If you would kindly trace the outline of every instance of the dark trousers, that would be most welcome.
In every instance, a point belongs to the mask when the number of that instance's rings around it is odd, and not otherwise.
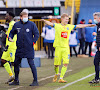
[[[18,81],[19,79],[19,70],[20,72],[19,66],[21,62],[22,58],[16,57],[15,56],[14,67],[15,77],[15,81]],[[27,58],[28,63],[31,69],[33,75],[34,81],[37,81],[37,72],[36,68],[34,64],[34,60],[31,58]]]
[[[0,48],[0,66],[3,66],[1,60],[2,54],[3,52]]]
[[[85,42],[85,55],[86,53],[88,45],[89,47],[89,56],[91,56],[91,50],[92,42]]]
[[[78,53],[79,55],[81,50],[82,50],[82,54],[84,54],[84,43],[85,43],[84,39],[79,39],[80,43],[80,45]]]
[[[70,47],[70,55],[72,58],[72,48],[73,48],[74,51],[77,58],[77,54],[76,47],[72,47]]]
[[[99,79],[99,69],[100,57],[100,51],[97,51],[94,59],[95,72],[95,79]]]
[[[47,43],[44,43],[44,48],[46,55],[47,53],[47,48],[46,50]]]
[[[48,58],[51,58],[49,57],[53,58],[54,56],[54,50],[53,43],[48,43]]]

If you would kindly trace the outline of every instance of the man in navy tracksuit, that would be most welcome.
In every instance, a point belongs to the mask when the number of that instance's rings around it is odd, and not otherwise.
[[[99,74],[99,70],[100,56],[100,12],[95,12],[97,13],[94,13],[93,17],[94,15],[94,22],[96,23],[97,27],[97,34],[96,39],[97,47],[97,51],[94,59],[95,73],[95,79],[94,79],[88,83],[99,83],[100,81]]]
[[[36,68],[34,64],[34,60],[32,59],[34,59],[34,55],[33,44],[37,42],[35,41],[37,41],[39,37],[39,33],[38,29],[35,24],[35,23],[32,22],[28,20],[28,13],[23,11],[20,13],[20,21],[15,23],[10,33],[9,41],[13,42],[12,39],[16,33],[17,35],[17,43],[16,41],[17,48],[15,56],[14,66],[15,76],[15,80],[12,82],[8,84],[11,85],[19,85],[19,64],[21,63],[21,59],[23,58],[27,58],[29,64],[33,75],[34,80],[33,80],[32,84],[29,85],[32,86],[38,86],[37,75],[37,73]]]

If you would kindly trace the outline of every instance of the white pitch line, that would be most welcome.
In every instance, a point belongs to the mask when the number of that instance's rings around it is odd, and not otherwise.
[[[56,75],[53,75],[45,78],[41,78],[43,79],[38,80],[39,82],[47,79],[55,76]],[[66,73],[71,71],[73,70],[67,70]]]
[[[66,84],[66,85],[56,89],[54,90],[60,90],[69,86],[80,81],[85,79],[94,75],[96,73],[91,73],[93,74],[89,74],[89,75],[82,78],[70,83]]]
[[[24,86],[18,86],[15,88],[7,89],[9,90],[13,90],[18,89]]]
[[[37,81],[40,81],[38,82],[45,80],[49,78],[54,77],[54,75],[44,78],[41,79]],[[23,87],[25,86],[17,86],[19,87],[8,89],[9,90],[15,90]],[[67,70],[66,73],[71,71],[73,70]]]

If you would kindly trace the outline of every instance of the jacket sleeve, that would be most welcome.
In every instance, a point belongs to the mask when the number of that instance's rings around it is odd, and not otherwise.
[[[17,31],[15,27],[15,23],[11,31],[10,30],[9,38],[10,36],[13,40],[14,35],[17,34]]]
[[[34,22],[33,32],[34,38],[33,39],[33,43],[36,43],[37,39],[38,41],[39,36],[39,32],[37,27],[35,23]]]
[[[97,32],[96,27],[94,27],[94,32]]]

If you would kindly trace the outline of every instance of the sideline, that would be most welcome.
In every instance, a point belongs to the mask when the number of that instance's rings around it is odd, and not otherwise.
[[[60,87],[54,90],[60,90],[69,86],[73,84],[83,80],[94,75],[96,73],[91,73],[93,74],[90,74],[84,77],[73,82],[69,83],[64,86]]]

